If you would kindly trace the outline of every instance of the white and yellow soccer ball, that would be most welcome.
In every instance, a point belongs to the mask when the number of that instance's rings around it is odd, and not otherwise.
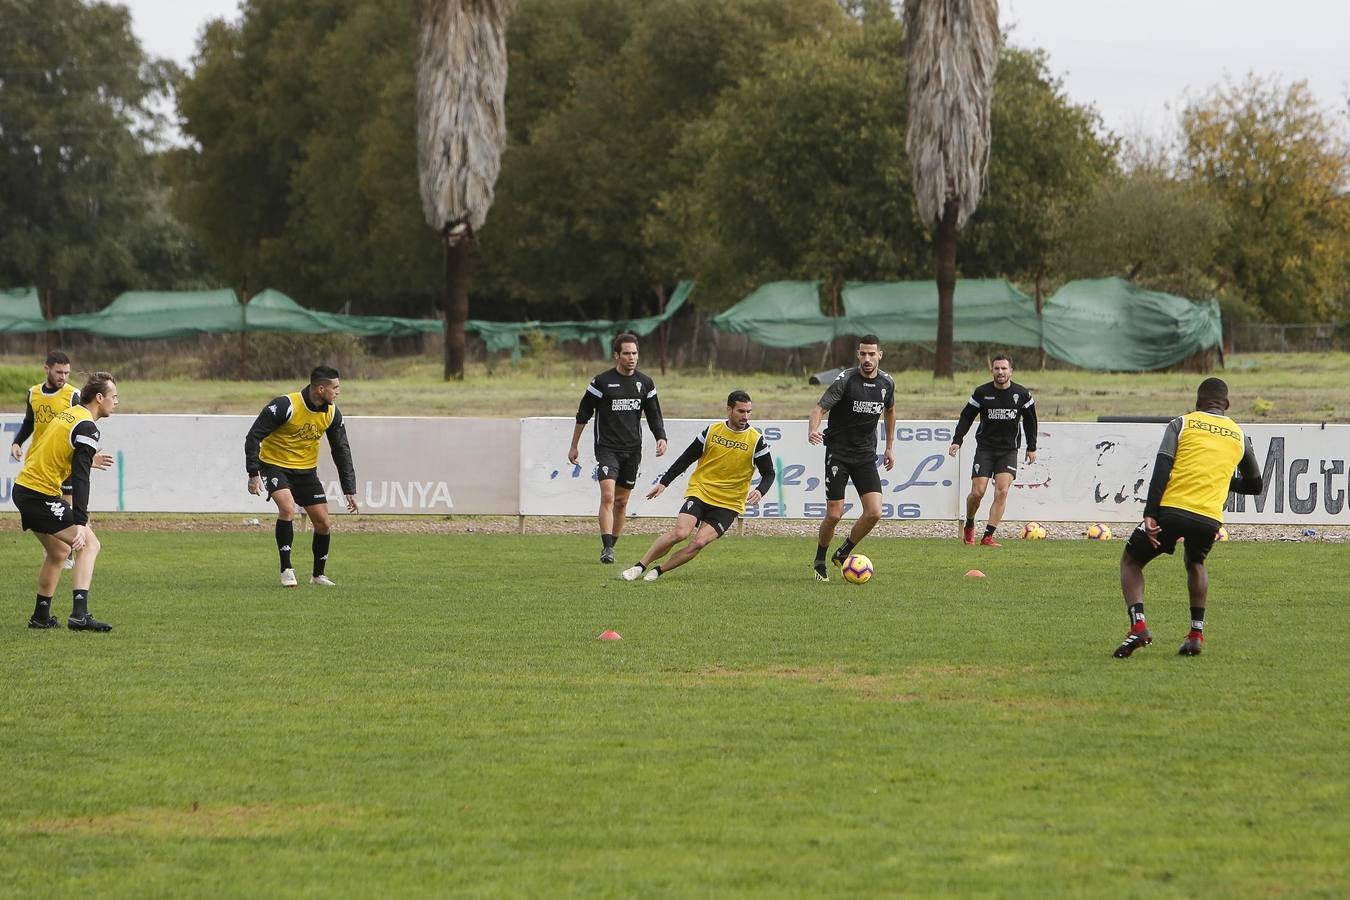
[[[1217,542],[1229,540],[1229,535],[1224,526],[1220,526],[1216,534],[1215,541]]]
[[[1047,536],[1047,531],[1045,527],[1037,522],[1027,522],[1022,529],[1022,538],[1025,540],[1044,540]]]
[[[842,568],[843,577],[848,583],[861,585],[872,579],[874,572],[873,564],[867,556],[859,554],[852,554],[847,559]]]
[[[1088,539],[1093,540],[1108,541],[1112,539],[1112,533],[1109,526],[1103,523],[1092,523],[1086,528],[1085,535]]]

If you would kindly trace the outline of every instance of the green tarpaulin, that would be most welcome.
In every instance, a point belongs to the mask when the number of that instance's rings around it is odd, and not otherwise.
[[[53,330],[82,331],[102,337],[132,339],[160,339],[251,331],[268,331],[298,334],[347,333],[368,336],[403,336],[442,331],[440,320],[422,320],[380,316],[353,316],[307,310],[282,293],[269,289],[256,296],[247,304],[240,304],[233,289],[210,291],[172,292],[126,292],[98,313],[61,316],[49,325]]]
[[[694,281],[681,281],[671,296],[663,313],[653,316],[627,320],[610,320],[606,319],[586,320],[503,322],[471,319],[466,322],[466,332],[479,334],[489,352],[511,350],[513,358],[520,358],[520,338],[527,334],[541,334],[559,341],[573,341],[598,340],[608,350],[608,343],[615,335],[627,331],[643,337],[673,317],[686,302],[695,285]]]
[[[719,329],[748,336],[754,342],[772,347],[785,348],[799,347],[833,339],[837,334],[846,334],[848,330],[838,330],[844,321],[826,316],[821,312],[819,296],[820,282],[781,281],[764,284],[734,306],[712,318],[711,324]]]
[[[1045,302],[1043,318],[1044,348],[1053,357],[1087,369],[1114,371],[1143,371],[1170,367],[1199,352],[1223,345],[1219,303],[1213,299],[1199,303],[1177,296],[1144,289],[1120,278],[1074,281],[1064,286]]]
[[[1069,282],[1047,301],[1039,317],[1030,298],[1003,280],[958,280],[953,307],[954,341],[1034,348],[1043,347],[1052,357],[1083,368],[1110,371],[1140,371],[1170,367],[1203,350],[1221,346],[1221,320],[1217,301],[1194,302],[1181,297],[1145,290],[1118,278]],[[771,347],[796,347],[827,341],[837,336],[874,333],[887,343],[935,342],[938,304],[935,282],[847,283],[842,292],[844,314],[834,319],[821,313],[818,282],[777,282],[766,284],[712,320],[714,326]]]
[[[41,332],[47,330],[48,324],[43,317],[37,290],[32,287],[17,288],[0,290],[0,334],[16,334]]]
[[[937,333],[938,297],[936,284],[932,282],[847,283],[841,294],[850,334],[874,333],[885,342],[935,342]],[[983,342],[1022,347],[1039,347],[1041,322],[1032,299],[1003,280],[963,280],[957,281],[953,303],[953,340],[960,342]]]

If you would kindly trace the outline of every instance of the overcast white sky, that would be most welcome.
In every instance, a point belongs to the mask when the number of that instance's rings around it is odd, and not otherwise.
[[[1197,95],[1229,76],[1239,80],[1248,72],[1279,76],[1286,81],[1307,80],[1323,106],[1344,117],[1350,95],[1350,3],[1345,0],[1284,0],[1275,4],[1250,0],[1000,0],[1000,17],[1014,44],[1047,50],[1052,72],[1063,80],[1068,96],[1077,103],[1095,105],[1108,127],[1122,135],[1158,134],[1171,127],[1186,93]],[[122,0],[132,11],[133,26],[147,52],[188,63],[202,25],[212,17],[237,18],[238,0]]]

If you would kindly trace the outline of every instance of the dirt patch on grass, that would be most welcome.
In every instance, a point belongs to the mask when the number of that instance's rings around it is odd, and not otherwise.
[[[318,804],[304,805],[262,804],[219,806],[195,803],[180,807],[152,807],[96,816],[84,816],[61,819],[34,820],[18,824],[15,830],[26,833],[119,835],[134,834],[155,836],[244,837],[274,835],[311,828],[332,828],[355,824],[363,814],[354,808]]]
[[[858,673],[831,667],[781,667],[766,669],[740,670],[717,666],[708,667],[690,676],[695,684],[711,684],[732,680],[761,682],[782,681],[814,683],[871,702],[896,703],[930,702],[971,704],[1023,714],[1046,714],[1080,709],[1084,704],[1064,698],[1037,696],[990,696],[984,686],[987,681],[1011,674],[1010,670],[980,666],[935,665],[909,667],[897,673]]]

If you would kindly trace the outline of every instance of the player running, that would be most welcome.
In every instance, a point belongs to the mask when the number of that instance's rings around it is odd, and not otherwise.
[[[101,372],[92,374],[81,391],[82,403],[56,411],[33,443],[13,487],[12,498],[20,513],[22,529],[32,531],[46,552],[39,570],[35,609],[27,625],[33,629],[59,628],[59,622],[49,611],[64,563],[71,550],[78,551],[72,574],[73,604],[67,627],[78,631],[109,632],[113,626],[94,618],[88,611],[88,600],[95,564],[102,546],[88,521],[89,471],[98,465],[100,432],[97,422],[114,413],[119,401],[117,384],[111,373]],[[69,488],[69,500],[63,493]]]
[[[1173,554],[1178,541],[1183,539],[1191,620],[1190,630],[1178,653],[1190,657],[1203,652],[1204,621],[1209,581],[1205,561],[1223,521],[1223,511],[1229,492],[1257,495],[1264,491],[1263,477],[1252,447],[1239,425],[1225,414],[1229,406],[1228,387],[1222,379],[1208,377],[1197,389],[1196,410],[1172,420],[1167,426],[1157,454],[1141,525],[1135,529],[1124,549],[1120,563],[1120,581],[1131,624],[1129,633],[1114,652],[1116,658],[1127,658],[1136,650],[1153,642],[1144,615],[1144,567],[1161,553]]]
[[[774,481],[774,470],[769,449],[763,435],[749,424],[753,404],[747,392],[736,390],[727,397],[727,421],[708,425],[646,495],[648,499],[656,499],[691,465],[697,462],[684,502],[672,528],[657,538],[639,562],[621,573],[622,579],[652,581],[692,560],[706,545],[723,536],[748,503],[756,505]],[[690,541],[664,564],[648,568],[686,538]],[[760,473],[759,485],[746,496],[754,469]]]
[[[1037,416],[1034,401],[1028,388],[1011,381],[1013,366],[1009,356],[999,355],[991,360],[991,381],[977,387],[961,412],[948,453],[955,458],[966,434],[977,416],[981,419],[976,434],[976,449],[972,470],[971,491],[966,500],[966,514],[962,535],[965,544],[975,544],[974,520],[992,477],[995,484],[995,494],[981,546],[1000,547],[994,536],[1003,516],[1009,491],[1016,477],[1019,450],[1024,432],[1026,440],[1026,463],[1035,463],[1037,442]]]
[[[883,463],[888,472],[894,465],[893,445],[895,437],[894,380],[878,367],[883,356],[877,335],[867,334],[858,339],[857,365],[842,372],[826,390],[810,414],[808,440],[811,445],[825,444],[826,514],[819,527],[817,553],[812,567],[817,581],[829,581],[825,558],[837,525],[843,516],[845,488],[851,479],[861,501],[862,512],[831,559],[838,568],[881,519],[881,482],[877,464],[877,421],[884,416],[886,439]],[[829,413],[827,430],[820,432],[821,420]]]

